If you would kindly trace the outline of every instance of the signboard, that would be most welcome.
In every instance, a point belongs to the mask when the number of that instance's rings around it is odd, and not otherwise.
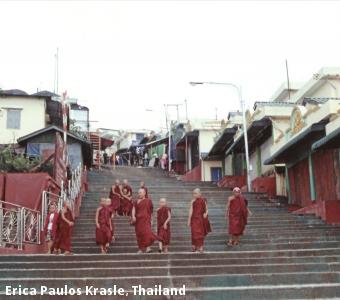
[[[66,166],[67,168],[66,162],[63,157],[66,150],[65,144],[59,132],[56,132],[55,150],[54,167],[54,178],[58,185],[61,186],[61,182],[63,181],[64,185],[67,180],[67,171]]]

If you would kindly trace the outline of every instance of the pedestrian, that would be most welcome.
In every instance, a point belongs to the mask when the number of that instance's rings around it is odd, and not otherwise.
[[[157,210],[157,234],[159,238],[159,252],[162,253],[168,253],[168,247],[170,243],[171,234],[170,227],[171,214],[171,210],[167,205],[167,199],[165,198],[161,198],[159,202],[159,207]]]
[[[228,221],[228,229],[230,237],[227,246],[234,246],[238,245],[240,241],[240,237],[243,233],[247,224],[248,214],[252,214],[251,213],[247,206],[247,200],[242,196],[240,188],[236,187],[233,190],[233,195],[229,197],[226,207],[226,218]]]
[[[207,234],[211,232],[211,228],[210,223],[208,217],[208,208],[207,201],[204,197],[203,199],[200,189],[197,188],[193,190],[193,200],[191,200],[189,212],[188,222],[187,226],[191,228],[192,244],[192,252],[197,252],[203,253],[204,249],[204,240]]]
[[[48,250],[47,249],[47,254],[51,254],[53,253],[54,245],[56,238],[59,214],[58,214],[56,205],[53,203],[49,206],[49,210],[45,220],[44,228],[45,240],[46,241]]]
[[[139,250],[138,253],[151,253],[152,251],[150,247],[158,238],[156,234],[152,232],[152,223],[153,205],[150,199],[145,197],[145,189],[139,189],[138,194],[138,200],[134,202],[134,205],[132,211],[132,217],[131,221],[135,228],[137,242]]]
[[[68,255],[72,254],[71,251],[71,242],[72,234],[74,223],[74,217],[72,212],[69,206],[67,201],[63,201],[63,206],[60,212],[58,220],[58,225],[57,230],[55,247],[54,247],[57,252],[58,255],[62,252],[60,251],[64,251],[64,255]]]
[[[107,206],[107,203],[106,198],[101,198],[100,201],[100,205],[98,208],[97,207],[95,220],[96,224],[96,242],[99,246],[100,244],[101,253],[103,254],[108,252],[109,245],[112,239],[112,224],[110,214],[110,212]]]

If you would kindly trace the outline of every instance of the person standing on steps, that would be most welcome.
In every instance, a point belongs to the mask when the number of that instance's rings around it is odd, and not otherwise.
[[[57,231],[58,222],[59,214],[58,214],[56,205],[53,202],[49,207],[49,211],[46,217],[44,227],[45,238],[45,242],[47,242],[48,251],[47,254],[52,254],[52,253],[54,249],[54,245],[56,237]]]
[[[161,198],[159,202],[159,207],[157,210],[157,234],[160,240],[159,243],[159,252],[162,253],[168,253],[168,247],[170,243],[171,234],[170,230],[171,210],[172,209],[167,206],[167,199],[165,198]]]
[[[203,254],[204,248],[204,240],[206,236],[211,230],[211,226],[208,217],[208,210],[207,199],[203,198],[200,190],[201,189],[197,188],[193,190],[193,199],[190,204],[188,220],[187,226],[191,228],[192,244],[192,252],[198,251]]]
[[[121,214],[124,216],[131,216],[131,213],[133,205],[132,200],[132,196],[129,196],[128,189],[125,187],[123,187],[121,197],[122,195],[121,204]]]
[[[96,224],[96,242],[99,246],[100,244],[101,252],[102,254],[107,253],[109,246],[109,245],[112,240],[112,223],[110,214],[110,210],[107,208],[108,203],[106,198],[101,198],[100,201],[100,206],[97,208],[95,220]]]
[[[126,188],[128,191],[128,196],[131,197],[132,197],[132,189],[130,185],[129,184],[127,179],[124,179],[123,182],[122,188]]]
[[[147,199],[148,197],[148,189],[145,185],[145,183],[146,182],[142,181],[140,183],[140,188],[143,188],[145,191],[146,195],[145,195]]]
[[[152,201],[148,198],[146,198],[144,189],[139,189],[138,194],[138,200],[135,201],[132,209],[132,213],[131,222],[135,227],[136,237],[139,250],[138,253],[151,253],[152,251],[150,247],[158,238],[156,234],[152,230],[151,225],[152,227],[152,222],[153,206]]]
[[[249,213],[251,216],[251,213],[247,206],[247,200],[242,196],[240,188],[236,187],[233,190],[233,195],[228,198],[226,209],[226,219],[228,220],[229,236],[230,234],[229,242],[226,244],[229,246],[235,246],[239,244],[239,240],[244,231],[247,224],[247,220]]]
[[[63,207],[60,212],[58,220],[58,227],[56,236],[56,240],[55,247],[57,254],[60,254],[62,250],[63,252],[64,250],[64,255],[70,255],[71,253],[71,240],[74,223],[74,217],[72,212],[66,200],[63,203]]]
[[[118,210],[120,206],[121,199],[121,195],[120,182],[118,178],[117,180],[116,178],[115,183],[111,188],[110,192],[109,197],[111,200],[111,205],[110,205],[113,215],[115,215]]]

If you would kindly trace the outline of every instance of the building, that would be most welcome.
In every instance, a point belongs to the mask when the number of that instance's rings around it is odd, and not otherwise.
[[[15,144],[18,138],[45,127],[51,125],[62,127],[62,114],[60,102],[53,100],[53,95],[46,95],[36,94],[30,95],[23,91],[19,90],[2,90],[0,93],[0,144]]]

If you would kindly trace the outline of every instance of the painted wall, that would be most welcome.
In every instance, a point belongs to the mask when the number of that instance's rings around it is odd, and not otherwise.
[[[211,168],[214,167],[218,167],[222,168],[222,162],[220,161],[202,161],[202,181],[211,181]]]
[[[199,133],[199,149],[200,153],[208,153],[213,145],[214,145],[214,140],[218,133],[216,130],[200,130]]]
[[[45,119],[45,100],[40,98],[24,98],[19,96],[17,97],[0,97],[0,144],[16,143],[16,141],[18,138],[26,135],[37,130],[44,128],[46,124]],[[21,120],[20,129],[7,129],[7,109],[21,109]]]
[[[225,159],[224,164],[225,162],[225,173],[224,175],[226,176],[230,176],[235,174],[233,174],[232,159],[232,155],[228,155]]]

